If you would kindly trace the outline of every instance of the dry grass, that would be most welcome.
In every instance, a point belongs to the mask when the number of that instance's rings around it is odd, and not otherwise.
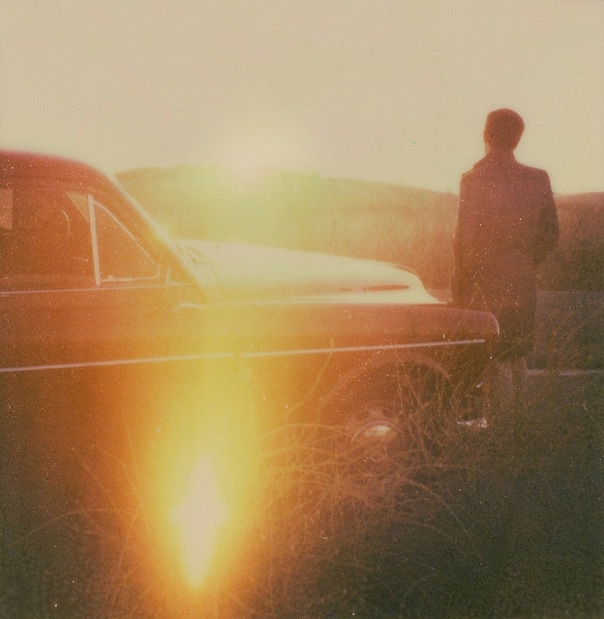
[[[259,470],[262,483],[253,500],[255,510],[229,549],[229,557],[210,576],[199,592],[166,595],[165,581],[171,578],[170,566],[151,566],[140,542],[148,533],[146,508],[142,502],[126,512],[74,512],[61,523],[61,549],[39,546],[33,537],[8,549],[20,568],[4,577],[14,588],[4,586],[0,606],[3,616],[50,616],[56,603],[64,616],[115,617],[368,617],[571,617],[596,618],[604,614],[604,585],[601,541],[604,384],[601,376],[562,377],[553,372],[533,377],[529,410],[511,413],[506,426],[487,430],[450,424],[433,447],[408,450],[401,459],[378,459],[359,446],[351,446],[338,428],[291,424],[266,435]],[[20,604],[18,613],[11,612],[11,604]]]
[[[240,548],[227,583],[214,580],[210,594],[201,595],[181,616],[250,617],[571,617],[597,618],[604,610],[604,582],[599,542],[601,479],[603,387],[601,377],[566,379],[550,374],[533,378],[530,408],[524,413],[516,411],[506,428],[487,431],[451,425],[435,451],[416,451],[399,460],[375,461],[362,448],[333,449],[341,437],[336,430],[301,425],[281,428],[268,438],[262,489],[258,499],[263,508],[249,527],[246,542]]]

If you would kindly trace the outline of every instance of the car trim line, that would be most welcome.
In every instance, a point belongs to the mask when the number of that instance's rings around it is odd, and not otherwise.
[[[474,345],[486,343],[486,339],[474,339],[472,340],[460,340],[437,342],[429,342],[387,345],[359,346],[307,349],[280,351],[265,351],[244,353],[241,356],[253,358],[258,357],[283,356],[294,355],[310,354],[358,352],[367,352],[406,349],[466,345]]]
[[[104,367],[153,363],[202,360],[200,359],[249,358],[278,357],[288,356],[358,352],[373,352],[451,346],[474,345],[485,344],[487,339],[468,339],[438,342],[429,342],[385,345],[298,349],[292,349],[280,351],[265,351],[240,353],[234,352],[224,352],[184,355],[165,357],[155,357],[83,362],[29,366],[4,367],[0,368],[0,374],[36,371],[62,370],[95,367]]]

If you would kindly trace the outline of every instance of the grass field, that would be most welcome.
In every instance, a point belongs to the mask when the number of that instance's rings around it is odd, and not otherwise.
[[[531,397],[528,413],[509,420],[509,426],[487,430],[463,428],[438,456],[414,464],[400,463],[385,471],[380,463],[372,477],[365,467],[362,473],[349,463],[297,469],[305,501],[275,503],[282,509],[268,516],[274,521],[267,561],[263,543],[257,563],[259,579],[251,596],[238,591],[238,607],[226,606],[227,614],[263,617],[490,617],[595,618],[604,616],[603,455],[604,377],[600,374],[561,375],[534,372],[531,379]],[[317,483],[317,472],[325,477]],[[271,484],[271,492],[282,486]]]
[[[596,619],[604,616],[604,538],[602,533],[604,476],[604,373],[562,373],[541,371],[531,373],[529,409],[503,420],[500,425],[483,428],[452,425],[435,446],[413,450],[399,460],[374,461],[363,451],[333,448],[336,435],[301,426],[280,428],[269,436],[260,469],[262,482],[250,517],[221,564],[211,571],[199,591],[166,594],[166,582],[174,577],[169,566],[152,566],[130,553],[145,525],[135,513],[125,546],[91,524],[101,525],[102,513],[91,519],[82,514],[85,536],[66,520],[59,536],[53,534],[51,547],[38,546],[35,536],[11,541],[3,547],[3,562],[19,566],[1,574],[0,613],[1,617],[230,618],[399,618],[446,619],[487,618]]]
[[[400,461],[374,462],[352,451],[334,452],[327,437],[320,438],[308,428],[284,428],[273,439],[278,448],[267,452],[264,487],[257,500],[262,507],[226,572],[217,571],[198,594],[174,606],[174,600],[142,600],[132,616],[306,618],[490,618],[595,619],[604,616],[603,445],[604,376],[601,372],[558,374],[532,371],[529,410],[504,420],[500,426],[483,429],[455,425],[435,451],[417,453]]]

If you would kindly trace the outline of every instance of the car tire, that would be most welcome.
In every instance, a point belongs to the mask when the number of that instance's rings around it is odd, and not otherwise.
[[[441,443],[440,439],[447,423],[450,400],[450,386],[446,375],[437,365],[426,365],[398,362],[362,373],[335,390],[323,406],[323,418],[341,427],[344,442],[354,448],[362,448],[372,460],[396,459],[433,456]]]

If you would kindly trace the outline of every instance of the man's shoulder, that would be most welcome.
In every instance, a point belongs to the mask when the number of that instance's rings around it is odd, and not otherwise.
[[[541,178],[545,179],[550,177],[549,176],[546,170],[530,166],[516,162],[516,165],[521,172],[527,176],[532,176],[536,178]]]
[[[530,166],[520,163],[514,159],[493,159],[486,157],[476,163],[473,168],[467,171],[462,174],[462,181],[468,181],[474,178],[479,178],[495,174],[503,168],[512,169],[515,177],[521,177],[533,179],[538,181],[549,182],[549,176],[546,170]]]
[[[513,172],[516,184],[538,194],[543,195],[552,194],[552,190],[549,175],[546,170],[521,164],[517,164],[517,168]]]
[[[488,167],[490,161],[488,157],[484,157],[484,158],[475,163],[472,168],[468,170],[462,174],[462,179],[470,177],[482,173],[485,167]]]

